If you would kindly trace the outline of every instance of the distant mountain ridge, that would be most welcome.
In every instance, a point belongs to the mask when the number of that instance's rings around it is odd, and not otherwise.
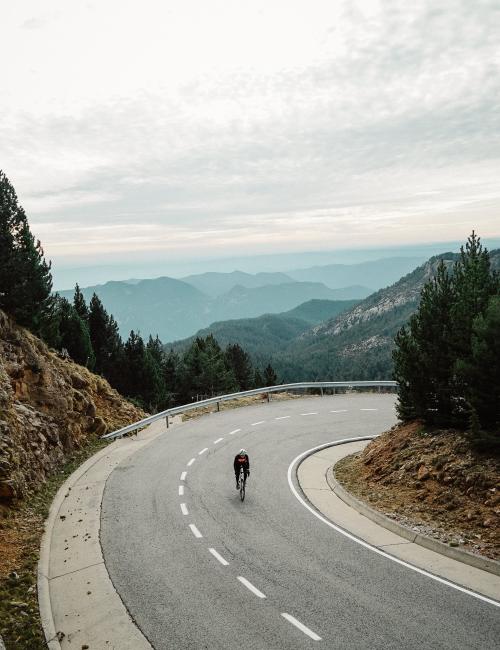
[[[369,286],[376,290],[390,285],[395,282],[421,264],[426,261],[425,257],[393,257],[359,263],[350,265],[346,264],[331,264],[287,271],[287,275],[297,281],[322,282],[331,288],[339,288],[349,285],[358,285]]]
[[[219,296],[229,291],[236,286],[241,286],[247,288],[255,288],[269,285],[273,285],[289,283],[294,281],[291,277],[284,273],[274,272],[267,273],[263,272],[252,274],[235,270],[229,273],[210,272],[182,277],[182,281],[187,282],[209,296]]]
[[[165,342],[188,337],[211,322],[239,318],[251,318],[267,313],[276,313],[289,310],[310,299],[338,299],[363,298],[371,292],[362,286],[333,290],[320,283],[287,282],[248,288],[240,285],[234,286],[228,291],[216,297],[209,296],[187,282],[167,277],[160,278],[145,280],[111,281],[105,284],[82,288],[82,292],[88,304],[94,292],[98,295],[107,311],[115,317],[123,337],[127,338],[131,330],[138,331],[145,337],[158,335]],[[72,301],[74,291],[61,291],[60,295]],[[273,275],[277,283],[279,274],[265,274],[254,276],[243,274],[255,279]]]

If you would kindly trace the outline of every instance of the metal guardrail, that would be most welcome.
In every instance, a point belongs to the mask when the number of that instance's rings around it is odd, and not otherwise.
[[[114,439],[138,430],[160,419],[166,419],[167,428],[169,424],[168,418],[181,413],[214,404],[217,405],[219,411],[220,403],[245,397],[263,394],[267,394],[270,402],[270,393],[305,390],[311,388],[320,389],[322,394],[324,389],[332,389],[334,393],[337,388],[384,388],[382,387],[395,388],[398,382],[392,381],[352,381],[350,382],[302,382],[261,388],[219,396],[168,409],[110,433],[104,435],[101,439]]]

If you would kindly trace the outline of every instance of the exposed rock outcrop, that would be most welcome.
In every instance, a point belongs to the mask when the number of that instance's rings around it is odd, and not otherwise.
[[[29,491],[44,482],[65,460],[72,451],[78,448],[90,437],[96,437],[144,417],[144,413],[119,395],[105,380],[66,358],[61,358],[27,330],[17,326],[6,314],[0,311],[0,502],[24,497]]]

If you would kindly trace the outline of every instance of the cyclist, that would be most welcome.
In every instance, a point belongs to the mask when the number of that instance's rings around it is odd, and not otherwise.
[[[236,481],[236,489],[239,489],[239,482],[240,468],[243,467],[244,473],[245,483],[247,478],[250,474],[250,466],[248,453],[245,449],[241,449],[236,455],[234,459],[234,469]]]

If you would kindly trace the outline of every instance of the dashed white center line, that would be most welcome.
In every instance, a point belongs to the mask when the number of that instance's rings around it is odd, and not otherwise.
[[[379,409],[375,408],[362,408],[359,410],[364,411],[376,411]]]
[[[185,503],[181,503],[180,505],[181,511],[184,516],[186,516],[189,514],[188,511],[187,507]]]
[[[292,416],[286,415],[288,416],[284,416],[276,417],[275,420],[279,420],[286,419],[290,418]]]
[[[343,409],[339,410],[335,410],[329,411],[332,413],[340,413],[347,412],[347,410],[346,409]]]
[[[206,448],[202,449],[199,453],[198,451],[198,455],[201,455],[208,451],[208,448]]]
[[[245,586],[253,593],[260,598],[261,598],[263,599],[267,597],[250,582],[245,578],[241,576],[238,576],[238,580]]]
[[[183,496],[184,494],[184,486],[182,485],[180,485],[178,489],[179,496]]]
[[[236,429],[232,431],[228,434],[230,435],[233,435],[241,431],[241,429]]]
[[[213,548],[208,548],[209,552],[224,566],[228,566],[230,564]]]
[[[256,426],[264,423],[266,421],[257,421],[259,422],[252,423],[251,426]]]
[[[181,481],[185,481],[187,475],[187,471],[183,471],[181,474],[180,479]]]
[[[301,416],[306,416],[315,415],[319,413],[317,412],[310,412],[308,413],[302,413]]]
[[[217,440],[215,440],[213,444],[217,444],[223,440],[223,437],[218,438]]]
[[[312,639],[316,641],[320,641],[321,637],[319,636],[291,615],[286,613],[282,613],[281,615],[292,624]]]
[[[195,461],[197,459],[193,458],[187,463],[187,465],[188,467],[192,465]]]
[[[198,529],[194,524],[189,524],[189,526],[194,536],[198,538],[202,538],[203,536]]]

